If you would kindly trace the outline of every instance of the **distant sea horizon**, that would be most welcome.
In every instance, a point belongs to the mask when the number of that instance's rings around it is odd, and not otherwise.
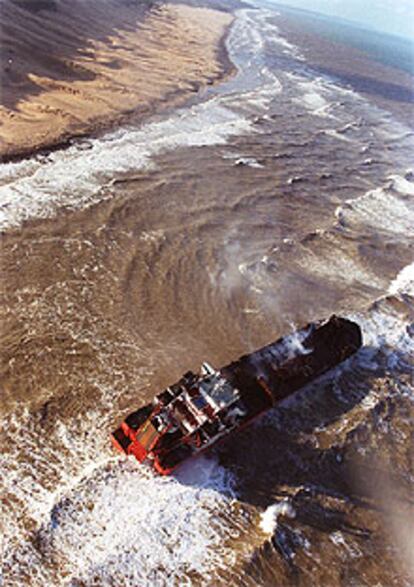
[[[308,30],[331,40],[345,44],[370,54],[371,58],[381,63],[395,68],[410,74],[414,76],[414,38],[389,33],[356,21],[312,11],[307,9],[291,7],[282,3],[260,0],[257,4],[281,11],[287,16],[294,16],[297,21],[302,21]]]

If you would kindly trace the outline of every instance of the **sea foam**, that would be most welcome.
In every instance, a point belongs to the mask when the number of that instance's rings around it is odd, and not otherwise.
[[[349,200],[337,207],[335,214],[340,224],[349,227],[356,223],[362,224],[396,234],[411,235],[414,224],[414,203],[410,197],[414,192],[414,184],[401,175],[391,175],[384,186],[369,191],[353,199]]]
[[[294,509],[289,500],[286,499],[278,503],[272,505],[267,508],[261,515],[260,527],[264,533],[269,535],[273,535],[277,527],[278,521],[279,516],[286,516],[292,518],[294,518],[296,514]]]
[[[36,158],[26,161],[4,165],[0,171],[0,179],[6,184],[1,188],[0,221],[0,231],[18,226],[27,219],[51,217],[60,207],[75,209],[87,207],[111,196],[110,188],[113,180],[129,172],[151,168],[155,156],[163,152],[181,147],[199,147],[224,144],[231,136],[249,131],[252,125],[246,118],[213,101],[176,112],[167,120],[151,123],[137,129],[124,129],[91,142],[91,149],[83,151],[75,145],[50,157],[44,162]]]
[[[391,283],[387,292],[392,295],[402,294],[406,293],[414,297],[414,262],[413,264],[408,265],[401,270],[397,276]]]

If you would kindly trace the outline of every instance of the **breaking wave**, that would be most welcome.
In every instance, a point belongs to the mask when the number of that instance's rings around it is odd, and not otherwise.
[[[391,233],[410,234],[414,221],[414,202],[411,197],[414,193],[414,183],[409,179],[412,175],[408,171],[404,176],[390,175],[385,186],[370,191],[357,198],[348,200],[336,209],[336,216],[340,224],[345,227],[350,227],[359,223],[370,227],[375,230],[381,229]]]
[[[227,521],[217,515],[218,511],[231,507],[231,485],[228,474],[212,459],[201,457],[199,461],[192,464],[190,470],[181,469],[178,479],[156,477],[148,470],[137,468],[136,463],[130,461],[120,465],[109,466],[86,478],[73,495],[69,495],[52,509],[50,524],[41,530],[42,551],[53,558],[57,557],[67,573],[79,580],[94,580],[106,585],[137,585],[148,586],[165,584],[167,576],[169,583],[191,584],[191,578],[199,577],[212,582],[212,570],[228,565],[232,554],[225,549],[226,538],[232,530]]]
[[[403,268],[397,276],[392,282],[389,287],[388,291],[391,295],[395,295],[401,293],[406,293],[414,297],[414,263],[413,263]]]
[[[229,472],[219,465],[214,457],[200,457],[182,467],[175,477],[159,477],[149,468],[137,466],[135,459],[121,461],[108,455],[106,433],[93,444],[85,437],[85,426],[103,415],[89,413],[85,422],[76,424],[77,431],[66,428],[62,423],[56,423],[55,429],[41,446],[37,441],[37,431],[29,414],[19,419],[14,416],[2,426],[11,433],[26,428],[26,437],[25,466],[19,469],[18,487],[11,487],[16,481],[12,473],[18,454],[5,452],[1,458],[2,471],[7,475],[9,486],[2,488],[2,495],[14,503],[7,513],[7,530],[3,536],[3,572],[7,578],[7,585],[19,585],[28,580],[31,585],[60,585],[64,575],[76,583],[84,581],[108,585],[140,585],[191,584],[195,577],[212,580],[211,573],[232,564],[233,556],[227,540],[245,531],[246,521],[242,516],[229,517],[220,513],[231,509],[234,501],[234,480]],[[40,555],[48,564],[35,564]]]

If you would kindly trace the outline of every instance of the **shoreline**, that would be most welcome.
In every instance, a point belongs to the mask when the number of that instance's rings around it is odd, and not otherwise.
[[[132,123],[143,123],[149,121],[151,117],[163,114],[172,109],[183,107],[197,96],[199,92],[210,86],[215,86],[224,82],[235,74],[237,69],[228,57],[228,69],[224,71],[222,75],[212,80],[208,83],[200,83],[197,88],[192,92],[176,90],[171,93],[171,96],[166,95],[159,104],[140,112],[140,108],[134,109],[130,111],[122,112],[116,117],[106,119],[92,124],[87,128],[84,131],[69,133],[60,137],[56,140],[44,144],[40,144],[34,148],[23,148],[0,156],[0,164],[17,163],[29,158],[36,156],[46,156],[54,152],[66,149],[83,140],[92,140],[101,137],[107,133],[116,130],[125,124]],[[224,41],[227,36],[231,25],[229,25],[228,30],[224,37]]]
[[[210,25],[210,37],[216,35],[215,43],[206,44],[205,50],[210,52],[210,62],[204,57],[204,70],[198,62],[202,59],[199,54],[192,56],[199,77],[195,79],[190,58],[185,65],[192,75],[177,75],[176,87],[167,87],[151,100],[138,103],[131,107],[120,107],[118,111],[105,113],[76,123],[69,124],[59,132],[53,131],[53,116],[50,121],[51,131],[35,143],[27,144],[17,140],[14,145],[0,143],[0,163],[11,163],[18,162],[37,155],[47,155],[55,151],[68,148],[75,143],[84,140],[97,138],[128,123],[141,123],[168,110],[183,106],[206,88],[222,83],[236,73],[237,69],[229,57],[226,42],[230,30],[235,20],[234,11],[230,8],[224,11],[181,3],[179,4],[167,3],[162,5],[161,9],[176,11],[182,10],[183,14],[181,25],[188,28],[197,24],[201,25],[200,30],[193,32],[193,37],[202,31],[202,17],[218,20]],[[139,26],[135,32],[139,39],[140,33]],[[26,133],[30,135],[30,119]],[[2,113],[0,107],[0,127],[2,122]],[[140,25],[144,26],[146,22],[144,17]],[[143,79],[143,85],[152,81]],[[201,40],[196,38],[200,45],[201,50]],[[186,21],[186,16],[193,18]],[[169,64],[162,64],[164,68]]]

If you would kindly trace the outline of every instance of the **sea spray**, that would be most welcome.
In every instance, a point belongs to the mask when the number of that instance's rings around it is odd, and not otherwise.
[[[292,505],[288,499],[285,499],[277,503],[270,505],[261,515],[260,526],[263,532],[268,535],[272,536],[277,528],[278,520],[279,516],[285,516],[290,518],[294,518],[296,514],[295,510]]]

